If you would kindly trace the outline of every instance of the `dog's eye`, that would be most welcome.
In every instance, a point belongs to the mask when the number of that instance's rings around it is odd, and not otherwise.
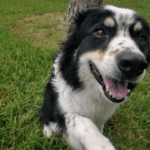
[[[146,37],[145,36],[141,36],[139,37],[139,41],[141,44],[145,44],[146,42]]]
[[[97,36],[100,36],[101,37],[106,35],[104,31],[104,30],[101,29],[95,32]]]

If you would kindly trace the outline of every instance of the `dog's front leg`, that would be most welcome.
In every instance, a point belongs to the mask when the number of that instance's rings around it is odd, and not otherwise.
[[[66,132],[64,133],[64,137],[69,145],[74,149],[79,150],[115,150],[114,146],[111,143],[108,138],[107,138],[100,133],[98,129],[94,123],[89,119],[72,113],[68,113],[65,115],[66,123]]]

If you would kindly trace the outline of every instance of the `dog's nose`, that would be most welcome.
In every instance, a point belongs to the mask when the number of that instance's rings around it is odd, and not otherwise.
[[[128,51],[125,51],[121,53],[117,58],[117,62],[119,69],[129,77],[138,76],[142,74],[145,68],[146,69],[148,65],[148,64],[145,58],[141,55],[140,54]]]

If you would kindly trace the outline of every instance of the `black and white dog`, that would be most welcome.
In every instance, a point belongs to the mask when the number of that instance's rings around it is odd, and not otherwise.
[[[51,136],[53,132],[61,132],[69,145],[74,149],[79,150],[113,150],[115,149],[109,140],[102,134],[103,132],[104,123],[113,115],[116,110],[123,102],[127,101],[129,93],[132,91],[136,84],[140,82],[144,78],[148,64],[150,61],[149,38],[149,25],[143,18],[134,11],[129,9],[114,7],[116,6],[107,5],[97,9],[89,10],[78,14],[71,25],[69,31],[69,35],[64,43],[63,41],[61,50],[57,54],[54,61],[52,74],[49,82],[46,88],[44,103],[42,108],[39,112],[40,118],[44,123],[44,133],[47,137]]]

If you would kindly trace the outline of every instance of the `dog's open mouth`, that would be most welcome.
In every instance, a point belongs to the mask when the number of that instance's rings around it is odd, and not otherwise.
[[[128,93],[130,93],[130,89],[127,88],[128,84],[128,82],[126,81],[119,81],[115,80],[105,77],[104,77],[101,75],[100,74],[98,70],[94,64],[93,62],[92,64],[91,60],[89,63],[90,69],[92,73],[98,82],[103,86],[103,90],[107,98],[112,101],[118,103],[122,102],[124,100]]]

